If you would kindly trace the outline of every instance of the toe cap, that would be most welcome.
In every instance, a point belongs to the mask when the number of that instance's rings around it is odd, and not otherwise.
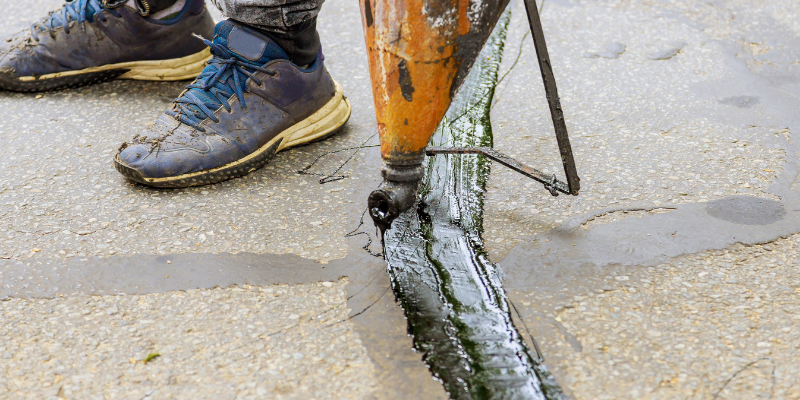
[[[222,166],[246,156],[235,143],[229,139],[211,132],[202,132],[180,123],[168,115],[162,115],[153,126],[142,133],[133,137],[132,140],[122,145],[116,157],[116,162],[139,173],[143,179],[154,179],[175,177],[216,168]]]

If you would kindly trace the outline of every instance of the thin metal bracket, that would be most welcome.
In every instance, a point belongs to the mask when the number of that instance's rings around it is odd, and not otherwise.
[[[568,184],[558,180],[556,176],[547,174],[523,164],[510,157],[491,148],[487,147],[428,147],[425,154],[429,156],[440,154],[480,154],[507,167],[539,182],[543,184],[548,191],[554,196],[558,196],[560,192],[566,194],[571,194]]]

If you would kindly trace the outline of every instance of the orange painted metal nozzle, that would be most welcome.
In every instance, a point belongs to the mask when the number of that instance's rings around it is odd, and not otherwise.
[[[413,204],[416,186],[423,174],[422,164],[427,145],[450,105],[453,96],[460,86],[509,0],[360,0],[369,61],[372,86],[384,165],[382,171],[385,182],[391,182],[391,191],[385,183],[384,192],[377,196],[391,203],[389,208],[401,213]],[[373,219],[394,219],[376,211],[372,215]],[[405,185],[413,188],[399,190]]]

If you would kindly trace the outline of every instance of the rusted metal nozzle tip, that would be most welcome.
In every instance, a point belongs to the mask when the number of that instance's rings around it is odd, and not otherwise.
[[[385,180],[380,187],[370,194],[368,200],[368,206],[369,212],[376,226],[383,232],[389,229],[392,223],[399,215],[413,206],[416,201],[419,181],[401,182],[389,181]]]

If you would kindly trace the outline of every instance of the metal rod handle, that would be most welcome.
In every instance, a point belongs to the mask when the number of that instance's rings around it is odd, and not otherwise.
[[[537,5],[535,0],[525,0],[526,9],[540,68],[553,123],[567,182],[569,187],[569,194],[577,195],[580,189],[580,181],[575,164],[562,109],[554,75],[547,48]]]

